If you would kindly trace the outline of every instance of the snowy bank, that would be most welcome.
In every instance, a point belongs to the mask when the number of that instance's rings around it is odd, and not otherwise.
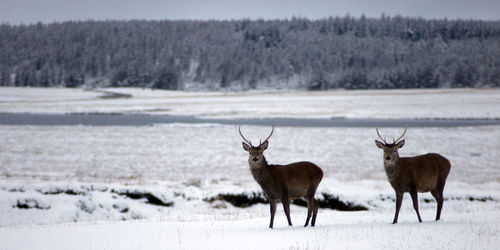
[[[2,216],[0,220],[0,227],[38,224],[47,225],[74,222],[111,221],[149,219],[160,217],[164,220],[181,221],[199,220],[200,216],[218,216],[221,220],[255,218],[263,216],[268,212],[267,202],[263,193],[252,185],[247,186],[235,185],[229,182],[211,183],[172,183],[159,186],[122,186],[114,184],[74,183],[44,183],[27,185],[8,181],[0,186],[0,209]],[[392,189],[386,181],[372,181],[368,180],[344,182],[327,179],[322,182],[315,197],[320,203],[321,213],[332,210],[341,211],[388,211],[393,208],[395,199]],[[445,191],[445,207],[465,206],[500,205],[500,183],[490,183],[479,185],[452,182],[447,184]],[[302,217],[305,213],[305,203],[298,199],[293,207],[295,221],[302,221]],[[431,210],[435,209],[436,203],[430,194],[421,194],[420,205]],[[407,199],[408,208],[411,202]],[[427,220],[434,219],[429,216]]]

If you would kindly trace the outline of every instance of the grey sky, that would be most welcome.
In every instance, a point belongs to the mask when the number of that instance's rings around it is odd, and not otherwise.
[[[56,21],[83,20],[92,19],[96,20],[117,19],[121,20],[138,19],[154,20],[165,19],[195,19],[199,20],[214,19],[234,19],[249,18],[253,19],[262,18],[268,19],[287,18],[297,16],[315,19],[331,16],[344,16],[348,14],[358,18],[362,13],[369,17],[378,17],[383,13],[390,16],[399,14],[405,16],[430,18],[467,19],[472,18],[490,20],[500,20],[500,0],[494,0],[308,0],[168,0],[0,0],[0,23],[8,23],[13,24],[42,22],[47,23]]]

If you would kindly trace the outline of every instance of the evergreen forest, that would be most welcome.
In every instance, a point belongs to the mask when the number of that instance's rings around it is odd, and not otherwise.
[[[378,18],[354,17],[346,16],[314,20],[299,18],[276,20],[238,20],[218,21],[173,20],[155,21],[136,20],[130,21],[74,21],[58,23],[18,25],[0,24],[0,86],[75,87],[138,87],[180,90],[216,90],[291,89],[322,90],[339,88],[350,89],[472,87],[500,87],[500,21],[464,20],[432,20],[383,15]]]

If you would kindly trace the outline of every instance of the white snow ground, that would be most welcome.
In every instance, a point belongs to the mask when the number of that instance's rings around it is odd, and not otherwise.
[[[279,214],[276,219],[276,229],[272,230],[262,227],[268,223],[267,218],[228,220],[207,219],[196,221],[165,221],[161,218],[146,220],[119,222],[102,222],[67,224],[48,226],[0,228],[0,236],[2,240],[2,249],[497,249],[499,241],[498,218],[498,210],[489,212],[472,210],[465,205],[464,210],[449,212],[443,221],[415,223],[413,216],[408,216],[409,211],[402,210],[401,221],[398,225],[388,224],[393,214],[388,212],[359,212],[353,213],[321,211],[319,224],[316,228],[286,227],[283,216]],[[428,217],[432,214],[424,212]]]
[[[409,128],[401,155],[406,156],[432,152],[440,153],[451,159],[452,168],[445,191],[445,201],[441,221],[435,223],[435,203],[429,193],[420,195],[420,207],[424,223],[418,223],[408,195],[404,199],[399,224],[391,225],[394,211],[393,192],[383,172],[381,153],[372,141],[377,138],[373,128],[311,128],[277,127],[266,154],[270,163],[287,163],[300,160],[310,160],[322,167],[326,174],[317,194],[326,193],[338,196],[341,200],[366,206],[370,210],[361,212],[344,212],[320,209],[316,228],[302,228],[306,213],[305,207],[292,206],[293,227],[288,227],[282,209],[278,208],[274,231],[267,228],[269,218],[268,205],[260,204],[240,209],[220,200],[210,202],[204,201],[221,193],[252,193],[260,190],[248,171],[247,154],[242,149],[236,126],[209,124],[171,124],[139,127],[47,126],[0,126],[0,249],[362,249],[450,249],[495,249],[500,243],[500,168],[497,161],[500,147],[500,126],[445,128]],[[84,113],[93,112],[125,112],[186,114],[210,117],[340,117],[490,118],[499,118],[500,90],[449,90],[361,91],[267,93],[192,93],[130,89],[113,90],[134,95],[127,99],[98,99],[102,93],[63,89],[34,89],[0,88],[0,112]],[[148,204],[146,198],[134,199],[122,194],[134,192],[153,195],[165,203],[173,202],[173,206],[157,206]],[[242,131],[253,141],[268,135],[269,127],[245,126]],[[385,128],[381,132],[389,138],[399,135],[401,130]]]
[[[233,118],[238,117],[247,118],[282,117],[319,118],[344,117],[351,118],[500,118],[500,89],[424,89],[402,90],[367,90],[351,91],[341,90],[314,92],[297,91],[285,92],[185,92],[127,88],[116,88],[87,91],[79,89],[49,88],[18,88],[0,87],[0,112],[33,113],[79,113],[98,112],[111,113],[116,112],[183,115],[192,115],[203,117]],[[132,98],[102,98],[105,91],[130,95]]]

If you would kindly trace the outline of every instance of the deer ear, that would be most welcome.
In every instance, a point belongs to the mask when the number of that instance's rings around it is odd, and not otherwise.
[[[266,141],[259,146],[262,150],[266,150],[268,147],[268,141]]]
[[[399,142],[395,145],[399,148],[402,148],[404,146],[405,142],[405,140],[403,140]]]
[[[377,146],[378,147],[382,149],[384,145],[383,143],[377,140],[375,140],[375,142]]]
[[[243,148],[245,151],[249,151],[250,150],[250,146],[244,142],[242,142]]]

